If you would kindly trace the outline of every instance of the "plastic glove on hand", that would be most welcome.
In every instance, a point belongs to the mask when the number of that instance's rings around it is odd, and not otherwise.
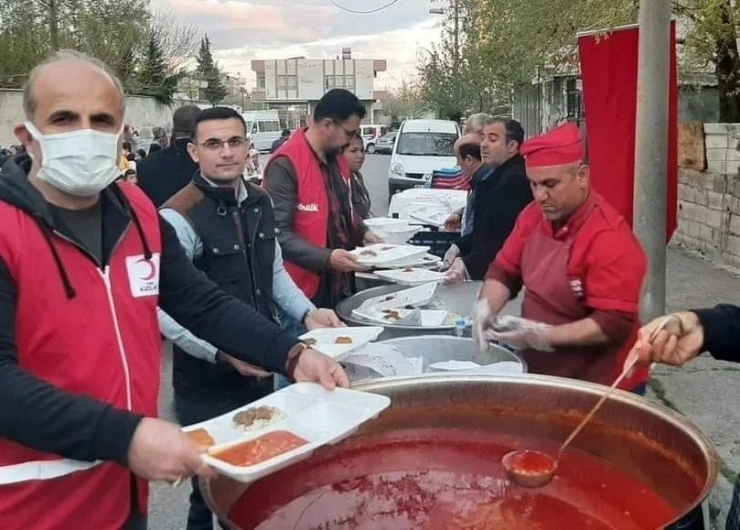
[[[460,258],[456,258],[447,272],[447,276],[445,277],[444,282],[447,285],[452,285],[468,281],[471,279],[463,260]]]
[[[458,246],[453,243],[444,255],[442,263],[444,269],[449,269],[452,265],[456,258],[460,257],[460,250]]]
[[[490,329],[492,322],[495,318],[495,314],[491,310],[489,303],[486,299],[481,299],[476,302],[471,314],[473,320],[472,331],[472,336],[479,351],[485,353],[488,349],[488,344],[489,340],[486,338],[486,334]]]
[[[485,339],[503,344],[513,349],[521,351],[529,349],[544,352],[551,352],[555,350],[551,345],[549,339],[549,331],[552,326],[538,322],[511,316],[502,316],[495,319],[492,323],[490,329],[485,330],[484,335]]]

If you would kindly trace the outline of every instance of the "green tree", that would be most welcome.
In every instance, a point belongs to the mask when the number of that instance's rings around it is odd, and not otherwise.
[[[636,22],[640,0],[539,0],[533,3],[512,0],[444,0],[447,10],[442,24],[443,41],[422,63],[420,69],[426,99],[444,113],[451,114],[471,105],[470,100],[485,93],[482,88],[494,93],[494,100],[504,98],[533,81],[538,70],[546,71],[567,66],[576,72],[577,62],[576,34],[580,31],[601,30]],[[671,0],[681,35],[686,36],[678,50],[682,79],[702,79],[706,74],[715,76],[719,90],[720,122],[740,122],[740,52],[737,41],[740,31],[740,3],[735,0]],[[453,76],[453,56],[450,50],[451,36],[454,31],[454,5],[458,6],[460,51],[456,66],[459,76]],[[455,92],[456,77],[465,77],[462,92]],[[484,102],[477,107],[485,107],[488,103]]]
[[[386,116],[390,117],[392,126],[400,125],[403,120],[417,118],[421,117],[424,113],[426,107],[424,102],[421,97],[420,87],[416,84],[404,80],[399,87],[388,93],[388,95],[381,100],[383,107],[383,112]]]
[[[705,72],[711,69],[718,82],[720,122],[740,122],[740,60],[737,42],[740,19],[740,5],[732,0],[681,0],[673,3],[675,13],[679,16],[679,21],[686,30],[685,51],[682,55],[680,65],[684,71],[694,71]]]
[[[179,69],[181,61],[191,57],[195,49],[195,31],[193,27],[177,23],[169,11],[150,12],[150,0],[0,0],[0,49],[5,52],[0,54],[0,86],[15,88],[22,86],[33,67],[55,50],[65,48],[75,49],[96,57],[104,62],[118,75],[127,91],[134,92],[141,86],[139,75],[149,59],[150,44],[153,38],[160,49],[166,72],[165,80],[173,76]]]
[[[161,46],[154,35],[150,35],[149,43],[145,59],[138,74],[138,88],[137,92],[142,95],[150,96],[161,103],[167,105],[171,104],[175,93],[180,76],[179,74],[172,74],[164,59],[164,55]]]
[[[221,80],[221,73],[211,54],[210,45],[210,41],[207,35],[201,41],[197,59],[197,64],[196,73],[207,85],[201,90],[203,99],[215,106],[222,101],[227,95],[227,91]]]

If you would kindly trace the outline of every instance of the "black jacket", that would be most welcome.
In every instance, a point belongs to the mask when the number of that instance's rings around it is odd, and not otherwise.
[[[198,166],[192,159],[187,151],[188,139],[178,139],[170,147],[156,152],[141,160],[137,164],[137,177],[139,186],[158,208],[177,192],[191,182],[193,176],[198,170]]]
[[[34,286],[18,286],[0,259],[0,404],[0,436],[34,449],[80,460],[113,460],[125,465],[129,445],[141,416],[128,411],[113,408],[109,404],[61,390],[37,378],[20,367],[15,339],[17,291]],[[289,352],[298,342],[295,338],[245,304],[225,294],[196,269],[183,250],[174,229],[160,217],[161,242],[159,306],[182,325],[203,339],[249,363],[284,373]],[[13,205],[30,215],[55,238],[54,230],[68,238],[76,239],[54,216],[42,196],[25,177],[32,163],[26,155],[3,165],[0,175],[0,200]],[[117,242],[125,230],[138,230],[144,247],[149,248],[142,231],[138,229],[136,217],[117,184],[113,184],[101,193],[103,220],[103,267],[107,262]],[[86,286],[65,284],[70,295]],[[60,282],[64,276],[64,263],[59,260]]]
[[[461,256],[470,276],[474,280],[482,280],[490,264],[512,231],[519,213],[534,199],[526,174],[524,159],[519,155],[515,155],[495,169],[491,175],[477,185],[474,201],[474,225],[473,232],[463,237],[455,243],[460,248]]]
[[[258,310],[265,318],[277,322],[273,300],[273,270],[277,233],[272,206],[269,196],[261,187],[247,183],[247,198],[238,205],[233,189],[214,187],[197,173],[192,182],[165,203],[163,209],[171,208],[187,219],[203,243],[203,254],[194,259],[195,266],[227,293],[243,301]],[[272,380],[243,376],[228,364],[215,364],[193,357],[175,345],[173,363],[173,383],[176,391],[230,397],[237,401],[239,395],[245,403],[261,397],[272,388]]]

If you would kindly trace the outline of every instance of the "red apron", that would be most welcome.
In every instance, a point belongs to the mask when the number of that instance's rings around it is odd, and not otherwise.
[[[526,288],[522,309],[522,317],[552,325],[568,324],[588,317],[592,310],[586,305],[583,290],[585,283],[577,273],[569,268],[571,246],[575,235],[566,233],[562,239],[551,238],[541,230],[535,230],[525,244],[521,259],[522,280]],[[564,377],[611,385],[621,371],[624,360],[636,338],[639,325],[637,321],[629,338],[623,345],[607,347],[559,348],[554,352],[525,351],[524,356],[531,373]],[[637,370],[620,385],[620,389],[631,390],[647,380],[647,370]]]

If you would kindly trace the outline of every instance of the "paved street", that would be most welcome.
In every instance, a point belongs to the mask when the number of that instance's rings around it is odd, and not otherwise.
[[[680,411],[707,433],[716,444],[724,464],[723,475],[711,497],[713,522],[723,529],[730,498],[731,486],[726,477],[732,477],[740,468],[740,401],[737,390],[740,379],[740,366],[716,361],[709,358],[700,358],[684,369],[657,368],[652,385],[651,397]],[[735,272],[709,264],[701,258],[677,248],[671,248],[668,257],[668,310],[709,306],[724,301],[740,303],[740,276]],[[184,528],[189,487],[184,486],[174,489],[166,485],[155,485],[151,507],[150,526],[151,530],[180,530]],[[369,155],[363,172],[373,200],[373,210],[378,216],[387,212],[387,165],[390,157],[385,155]],[[172,367],[166,354],[163,372],[163,386],[161,400],[162,416],[172,419],[170,375]]]

